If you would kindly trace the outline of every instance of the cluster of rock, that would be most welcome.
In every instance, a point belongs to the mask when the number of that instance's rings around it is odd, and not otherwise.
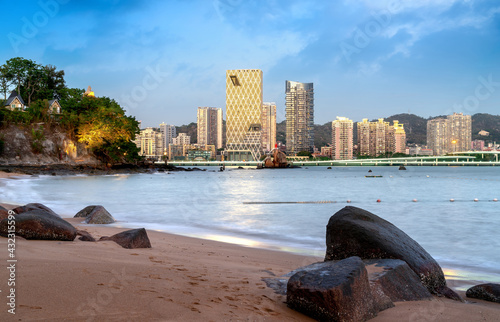
[[[417,242],[391,223],[369,212],[359,208],[348,206],[339,211],[331,217],[327,226],[326,241],[327,247],[325,261],[295,270],[284,277],[289,277],[286,287],[287,305],[291,308],[319,320],[344,321],[363,321],[374,317],[378,312],[394,306],[394,302],[431,299],[432,295],[443,296],[462,302],[461,297],[448,287],[442,270],[438,264]],[[477,286],[468,290],[466,295],[484,299],[500,301],[500,286],[496,284],[485,286]]]
[[[7,237],[12,227],[15,227],[15,236],[24,238],[30,240],[46,240],[73,241],[78,235],[80,240],[85,241],[97,241],[86,231],[82,230],[78,230],[68,222],[62,219],[59,215],[49,208],[42,204],[36,203],[32,203],[12,209],[11,214],[13,214],[14,225],[9,217],[9,211],[0,206],[0,236]],[[109,237],[102,237],[98,240],[111,240],[125,248],[151,248],[151,244],[144,228],[125,231]],[[90,224],[108,224],[116,221],[103,206],[88,206],[76,214],[75,217],[85,217],[85,223]]]

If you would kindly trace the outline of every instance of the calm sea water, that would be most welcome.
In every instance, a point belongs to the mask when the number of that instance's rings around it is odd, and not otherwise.
[[[410,167],[405,171],[399,171],[397,167],[373,167],[370,174],[367,167],[342,167],[329,169],[322,166],[296,169],[254,170],[229,169],[224,172],[216,172],[211,169],[204,172],[185,172],[105,176],[44,177],[2,181],[0,201],[20,203],[42,202],[64,216],[71,217],[86,205],[101,204],[120,222],[115,225],[134,228],[141,227],[179,234],[236,243],[252,247],[269,248],[324,257],[326,225],[331,215],[347,205],[361,207],[393,223],[422,245],[444,268],[449,268],[449,274],[469,275],[471,279],[500,281],[500,202],[493,202],[495,198],[500,199],[500,169],[491,167]],[[381,175],[383,178],[366,178],[365,175]]]

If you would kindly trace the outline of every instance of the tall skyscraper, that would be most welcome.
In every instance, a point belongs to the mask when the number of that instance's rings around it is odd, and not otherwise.
[[[391,128],[390,135],[390,148],[387,152],[398,153],[406,153],[406,134],[404,129],[404,125],[399,123],[399,121],[395,120],[393,122],[393,126],[389,127]]]
[[[378,156],[386,153],[386,149],[385,143],[386,137],[385,131],[388,126],[388,122],[384,122],[383,117],[376,122],[370,122],[370,141],[369,139],[370,145],[370,156]]]
[[[427,144],[428,148],[433,150],[433,155],[442,155],[447,153],[465,151],[469,151],[471,144],[471,115],[463,115],[463,113],[455,113],[450,115],[445,119],[441,118],[434,119],[427,122]]]
[[[337,120],[332,122],[332,158],[336,160],[348,160],[353,158],[353,121],[348,119],[344,117],[337,117]]]
[[[313,152],[314,148],[314,96],[313,83],[303,83],[290,81],[286,81],[286,151],[290,154],[295,154],[302,151],[308,151]]]
[[[222,140],[222,129],[223,117],[221,108],[207,107],[198,107],[197,116],[197,143],[204,145],[214,145],[218,149],[222,148],[223,143]]]
[[[276,140],[276,103],[263,103],[262,108],[261,120],[262,128],[261,144],[264,151],[271,151],[275,148]]]
[[[263,76],[262,71],[258,69],[247,69],[243,70],[226,70],[226,149],[228,160],[234,161],[251,160],[260,160],[261,151],[261,118],[263,98],[263,84],[262,80]]]
[[[176,127],[173,125],[166,124],[162,122],[159,126],[163,139],[163,143],[165,151],[166,152],[167,152],[169,144],[173,143],[172,139],[176,137]]]

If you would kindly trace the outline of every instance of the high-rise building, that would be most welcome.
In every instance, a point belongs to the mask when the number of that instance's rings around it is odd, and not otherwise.
[[[314,152],[314,96],[313,83],[303,83],[290,81],[286,81],[286,150],[288,154],[295,154],[302,151]]]
[[[332,159],[339,160],[348,160],[353,158],[353,121],[347,118],[343,117],[337,117],[337,120],[332,122]]]
[[[427,147],[432,150],[434,155],[442,155],[448,153],[448,120],[443,118],[438,118],[427,121]]]
[[[389,122],[384,122],[383,117],[374,122],[368,122],[368,119],[363,119],[363,121],[357,123],[357,132],[358,154],[361,156],[370,156],[374,157],[386,154],[397,153],[406,153],[406,136],[404,128],[404,125],[395,120],[391,126]]]
[[[373,156],[377,156],[385,154],[386,150],[386,145],[385,147],[386,139],[386,127],[388,127],[388,122],[384,122],[383,117],[376,122],[369,122],[369,155]]]
[[[450,142],[450,147],[449,152],[469,151],[471,146],[471,115],[463,115],[463,113],[454,113],[446,117],[449,123],[449,135],[448,142]]]
[[[222,140],[222,136],[223,116],[221,108],[207,107],[198,107],[197,116],[197,140],[198,144],[209,145],[214,145],[218,149],[222,148],[223,144]]]
[[[471,115],[463,115],[463,113],[454,113],[446,118],[439,118],[427,121],[427,142],[428,148],[433,150],[434,155],[442,155],[448,153],[464,151],[468,151],[471,146]]]
[[[263,103],[262,108],[261,121],[262,127],[261,144],[263,151],[271,151],[275,148],[276,140],[276,103]]]
[[[164,150],[167,152],[169,144],[172,144],[173,140],[176,136],[176,127],[173,125],[166,124],[162,122],[159,126],[161,134],[162,134],[163,138]]]
[[[226,70],[226,151],[228,160],[234,161],[251,160],[259,160],[261,155],[261,118],[263,98],[263,75],[261,70],[257,69],[246,69],[242,70]]]
[[[358,155],[361,156],[369,156],[370,154],[370,122],[368,122],[368,119],[363,119],[362,122],[358,122],[357,125],[357,133],[358,151]]]

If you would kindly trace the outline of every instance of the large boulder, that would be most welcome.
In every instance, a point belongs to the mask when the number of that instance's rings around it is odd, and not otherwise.
[[[90,224],[108,224],[116,222],[116,221],[113,217],[103,206],[99,205],[91,205],[93,206],[88,206],[83,209],[77,213],[74,217],[85,217],[85,223]]]
[[[411,268],[404,261],[396,259],[372,259],[370,260],[363,260],[366,266],[369,274],[369,280],[375,298],[381,297],[382,298],[388,297],[391,302],[412,301],[416,301],[433,298],[431,293],[424,287],[419,278]]]
[[[4,219],[8,218],[9,214],[9,211],[5,208],[1,206],[0,207],[0,221]]]
[[[42,204],[38,203],[30,203],[23,206],[20,206],[13,209],[13,211],[17,214],[18,214],[34,210],[42,210],[48,213],[49,214],[60,218],[60,216],[51,209],[48,207]]]
[[[460,299],[455,293],[446,287],[446,281],[442,269],[434,259],[414,240],[401,230],[389,222],[365,210],[356,207],[346,206],[331,217],[327,226],[326,241],[327,247],[325,261],[344,259],[353,256],[358,256],[364,259],[399,259],[405,261],[408,265],[419,277],[424,286],[432,293],[438,295],[444,295],[451,298]]]
[[[34,210],[25,212],[15,215],[15,227],[16,235],[26,239],[41,240],[50,240],[73,241],[76,236],[76,229],[69,223],[58,217],[51,215],[44,211],[40,210]],[[0,222],[0,235],[7,236],[9,227],[7,218]]]
[[[500,303],[500,284],[487,283],[489,284],[482,284],[469,288],[466,292],[467,297],[479,299],[493,302]]]
[[[74,217],[74,218],[81,217],[86,218],[94,209],[98,205],[90,205],[79,211]]]
[[[114,235],[110,237],[104,236],[99,239],[99,241],[104,241],[111,240],[115,242],[124,248],[130,249],[137,248],[150,248],[152,247],[146,231],[143,227],[138,229],[135,229],[122,232]]]
[[[299,271],[290,278],[287,285],[287,305],[291,308],[318,320],[339,321],[363,321],[376,316],[377,310],[370,288],[367,271],[363,262],[359,257],[352,257],[338,262],[325,262],[310,270]]]

